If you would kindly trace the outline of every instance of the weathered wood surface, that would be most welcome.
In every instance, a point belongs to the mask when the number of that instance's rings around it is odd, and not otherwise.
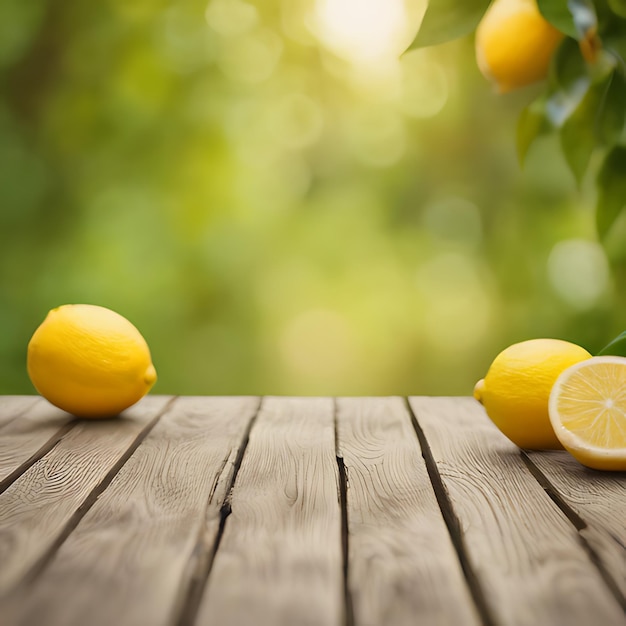
[[[188,586],[195,549],[203,543],[212,546],[218,531],[221,507],[229,487],[235,458],[249,422],[255,413],[258,400],[254,398],[214,398],[210,400],[188,397],[178,399],[161,418],[140,447],[120,470],[109,486],[61,547],[47,569],[37,580],[20,590],[12,607],[16,624],[45,624],[49,626],[63,626],[68,624],[157,626],[170,623]],[[93,589],[117,601],[102,603],[100,611],[93,611]],[[58,597],[65,597],[59,606]]]
[[[13,397],[0,403],[0,494],[22,472],[54,446],[68,430],[73,419],[71,415],[56,408],[41,398],[35,400],[31,397]]]
[[[44,402],[43,398],[36,396],[5,395],[7,396],[0,396],[0,427],[13,420],[25,413],[28,409],[32,408],[35,404]]]
[[[275,626],[312,625],[339,626],[343,621],[341,522],[335,445],[333,403],[331,399],[303,399],[265,398],[259,414],[250,434],[250,439],[231,497],[232,511],[219,547],[198,616],[197,625],[228,626],[262,623]]]
[[[518,448],[502,435],[488,419],[480,405],[471,398],[411,398],[410,403],[423,431],[455,516],[458,520],[470,566],[479,579],[492,622],[498,624],[562,624],[586,626],[596,623],[624,626],[624,612],[580,542],[576,528],[550,498],[529,471]]]
[[[39,564],[68,529],[78,509],[105,478],[110,470],[124,455],[158,413],[167,399],[153,397],[127,411],[123,419],[81,423],[71,430],[50,452],[31,467],[10,486],[0,497],[0,594],[5,593],[23,577],[36,570]]]
[[[405,404],[401,398],[356,398],[338,400],[338,452],[345,464],[348,485],[347,496],[347,513],[349,536],[349,587],[353,602],[355,623],[362,626],[373,626],[385,624],[413,625],[418,613],[425,624],[462,624],[468,626],[479,623],[462,570],[431,484],[418,441]]]
[[[529,459],[540,471],[547,481],[546,487],[560,498],[578,517],[572,522],[579,527],[579,533],[588,543],[591,548],[600,558],[602,563],[619,588],[622,595],[626,596],[626,482],[623,475],[600,472],[588,469],[580,464],[569,455],[554,451],[528,452]]]
[[[480,406],[469,398],[288,398],[172,398],[152,396],[127,411],[122,420],[79,421],[34,397],[0,397],[0,626],[169,625],[401,626],[407,624],[510,626],[544,624],[624,626],[626,474],[594,473],[579,466],[566,452],[534,453],[521,452],[495,429]]]

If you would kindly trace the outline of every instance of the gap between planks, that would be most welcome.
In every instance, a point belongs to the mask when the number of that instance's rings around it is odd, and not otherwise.
[[[72,415],[55,407],[41,397],[34,399],[28,396],[9,396],[8,399],[0,396],[0,495],[4,492],[36,463],[57,446],[72,429],[68,424],[78,422]]]
[[[335,453],[338,469],[339,485],[338,483],[339,497],[339,501],[341,512],[341,532],[343,579],[344,611],[344,626],[354,626],[355,622],[354,617],[354,612],[352,595],[350,591],[349,580],[349,526],[347,496],[348,479],[346,466],[343,458],[340,453],[339,440],[338,415],[338,407],[337,398],[333,398],[333,415],[335,442]]]
[[[20,588],[26,588],[40,576],[60,548],[90,509],[144,440],[161,418],[169,409],[178,397],[173,395],[138,434],[131,444],[103,478],[92,490],[87,497],[68,520],[62,530],[48,548],[25,574],[19,584]],[[79,421],[74,420],[67,425],[67,432],[63,433],[64,437]],[[46,453],[53,449],[63,437],[59,437],[48,449]],[[43,458],[43,454],[38,458]]]
[[[233,470],[220,511],[220,521],[217,536],[209,541],[204,535],[200,535],[194,551],[195,566],[190,585],[183,591],[182,608],[175,623],[179,626],[188,626],[193,623],[230,513],[230,497],[250,439],[250,434],[262,404],[262,398],[245,431],[235,459]],[[432,487],[462,568],[467,583],[484,625],[492,626],[495,622],[488,609],[480,583],[470,564],[459,523],[425,434],[408,400],[404,398],[412,425],[420,445]],[[71,518],[57,540],[29,573],[34,578],[44,569],[47,563],[84,516],[163,415],[171,406],[176,398],[172,398],[158,414],[138,435],[126,452],[93,490]],[[348,558],[349,541],[347,497],[348,480],[347,469],[340,454],[337,430],[337,400],[334,404],[335,450],[339,475],[338,494],[341,510],[341,533],[343,564],[343,590],[345,605],[345,626],[354,626],[354,617],[348,583],[349,579]],[[537,481],[577,530],[584,529],[588,525],[567,503],[548,479],[523,451],[522,457],[530,472]],[[53,448],[73,426],[76,422],[70,422],[62,428],[18,469],[24,468],[5,488]],[[600,559],[582,535],[579,535],[581,542],[613,593],[618,601],[625,607],[623,596],[608,573],[604,571]],[[17,468],[10,476],[17,473]]]
[[[232,513],[228,518],[196,619],[196,624],[216,626],[254,623],[271,625],[316,624],[343,626],[341,527],[336,457],[335,453],[332,398],[326,397],[284,397],[270,396],[263,399],[263,406],[255,423],[231,497]]]
[[[174,606],[172,623],[178,626],[187,626],[195,622],[199,608],[226,525],[227,520],[231,513],[230,501],[232,493],[250,438],[250,434],[262,405],[261,397],[254,413],[248,424],[238,448],[219,513],[220,517],[218,532],[215,537],[209,537],[201,530],[188,566],[191,571],[187,584],[180,591]],[[151,421],[146,424],[123,454],[102,479],[92,490],[67,521],[58,535],[45,551],[25,573],[18,586],[25,589],[42,575],[60,548],[146,438],[154,428],[164,414],[170,409],[177,397],[172,397]],[[347,525],[346,493],[347,485],[346,470],[344,466],[338,485],[338,498],[342,512],[342,524],[345,528],[342,542],[346,542],[342,547],[344,575],[344,593],[347,599],[344,621],[345,626],[353,626],[353,618],[347,585]],[[79,421],[73,420],[66,424],[35,453],[7,478],[7,488],[37,462],[53,449]],[[337,456],[337,445],[335,445],[335,456],[340,467],[341,460]],[[227,465],[227,459],[222,469]]]
[[[433,490],[449,533],[469,590],[477,610],[480,619],[484,626],[496,626],[496,621],[492,615],[487,602],[484,591],[477,575],[472,568],[461,529],[461,525],[452,505],[424,431],[421,427],[417,417],[408,399],[404,397],[404,402],[409,413],[412,425],[420,445]]]
[[[420,418],[420,425],[430,444],[431,452],[439,467],[439,475],[458,519],[462,524],[466,555],[479,578],[491,611],[498,623],[527,624],[529,619],[560,623],[564,620],[583,625],[594,616],[604,623],[623,624],[624,612],[580,541],[579,531],[547,495],[520,457],[519,449],[501,435],[472,398],[443,398],[411,397],[408,402]],[[453,423],[446,419],[449,411],[458,414]],[[523,610],[517,611],[515,604],[522,601]],[[527,576],[528,568],[533,568],[533,576]],[[477,506],[477,497],[485,506]],[[489,472],[482,472],[488,462]],[[484,567],[486,561],[494,567]]]
[[[46,442],[27,459],[17,467],[3,479],[0,482],[0,494],[4,493],[7,489],[36,463],[52,450],[77,424],[79,420],[73,419],[61,427]]]
[[[232,511],[230,503],[231,497],[250,439],[251,432],[262,406],[263,398],[260,398],[258,406],[243,435],[224,500],[220,509],[220,520],[218,532],[214,539],[208,538],[201,532],[197,540],[193,559],[196,563],[189,566],[193,569],[188,587],[182,590],[181,595],[177,601],[173,623],[177,626],[190,626],[195,623],[205,590],[226,526],[228,518]],[[355,626],[352,599],[349,587],[348,555],[349,543],[347,500],[347,474],[345,465],[339,451],[337,417],[337,399],[333,398],[333,416],[335,443],[335,454],[338,470],[338,499],[341,511],[341,546],[342,554],[344,613],[344,626]]]
[[[232,472],[219,513],[220,519],[217,533],[214,538],[208,537],[204,531],[204,527],[201,528],[188,567],[191,571],[187,587],[180,590],[179,595],[174,604],[174,616],[172,622],[176,626],[192,626],[195,622],[202,600],[207,582],[211,573],[214,561],[222,539],[228,518],[232,512],[230,501],[233,489],[247,448],[250,440],[250,434],[261,409],[263,398],[261,397],[244,433],[233,465]],[[229,459],[225,459],[223,470]]]
[[[177,626],[192,626],[196,620],[231,511],[230,501],[249,442],[251,433],[262,406],[263,397],[248,425],[241,442],[223,502],[220,508],[220,521],[216,537],[208,537],[201,531],[197,539],[192,558],[187,566],[193,571],[188,579],[189,583],[180,593],[175,605],[173,624]],[[495,622],[489,612],[477,577],[470,567],[463,543],[458,520],[447,497],[446,492],[424,435],[406,398],[403,398],[414,431],[419,442],[426,465],[432,488],[446,524],[472,598],[483,626],[494,626]],[[333,398],[333,413],[335,453],[338,473],[338,496],[341,518],[342,588],[344,614],[343,619],[344,626],[355,626],[355,619],[352,595],[350,589],[349,552],[350,544],[348,502],[348,473],[339,445],[337,398]]]
[[[587,553],[591,562],[596,568],[612,594],[626,613],[626,599],[624,595],[621,591],[618,584],[604,564],[598,553],[585,537],[579,532],[589,527],[587,523],[566,501],[549,479],[533,461],[524,450],[520,450],[522,459],[532,475],[539,484],[544,490],[548,496],[577,530],[579,540],[582,546]]]

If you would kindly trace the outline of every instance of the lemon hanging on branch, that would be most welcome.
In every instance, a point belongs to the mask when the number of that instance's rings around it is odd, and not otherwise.
[[[624,174],[626,159],[626,3],[621,0],[469,0],[429,0],[418,32],[408,49],[437,45],[475,32],[475,48],[477,63],[482,73],[494,82],[500,92],[510,91],[546,79],[543,87],[521,111],[515,134],[519,159],[522,163],[530,147],[538,137],[548,134],[558,134],[560,150],[568,167],[579,186],[589,170],[593,170],[598,192],[596,202],[596,230],[601,241],[607,242],[616,235],[623,238],[621,216],[626,212]]]
[[[494,83],[500,92],[507,92],[539,81],[546,78],[553,54],[562,40],[564,35],[548,22],[539,11],[535,0],[496,0],[488,9],[481,20],[476,31],[475,45],[477,64],[483,75]]]
[[[103,307],[83,304],[61,306],[51,310],[33,335],[28,345],[27,358],[27,368],[30,379],[38,392],[52,404],[79,417],[98,418],[115,416],[141,399],[151,389],[157,378],[147,343],[138,330],[125,318],[111,310]]]

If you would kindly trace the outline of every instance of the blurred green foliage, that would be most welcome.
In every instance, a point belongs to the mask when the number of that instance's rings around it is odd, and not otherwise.
[[[595,176],[598,190],[596,204],[596,224],[599,237],[607,239],[626,207],[626,0],[536,0],[536,8],[551,25],[565,36],[553,56],[543,91],[525,107],[520,116],[517,129],[518,150],[521,162],[536,138],[547,133],[558,134],[562,154],[578,185],[585,176],[594,153],[601,155]],[[485,12],[496,6],[505,7],[516,14],[525,13],[535,0],[497,0],[492,4],[487,0],[441,0],[437,2],[429,2],[418,32],[409,48],[414,48],[445,42],[472,32],[486,16]],[[625,242],[623,224],[619,224],[617,239]]]
[[[81,301],[108,306],[129,318],[147,337],[159,375],[156,394],[469,394],[497,352],[514,341],[543,336],[571,339],[594,351],[625,328],[626,277],[625,223],[603,247],[596,240],[593,181],[584,177],[578,190],[553,136],[537,138],[523,169],[518,164],[515,145],[515,120],[538,90],[497,97],[476,70],[471,37],[400,56],[414,35],[425,6],[394,0],[210,0],[157,0],[82,2],[75,0],[3,0],[0,9],[0,393],[33,393],[25,371],[26,342],[51,307]]]

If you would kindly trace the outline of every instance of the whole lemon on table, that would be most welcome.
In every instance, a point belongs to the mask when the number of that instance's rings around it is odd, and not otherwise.
[[[534,339],[511,345],[496,356],[485,377],[476,384],[473,396],[482,403],[488,415],[498,428],[513,442],[523,449],[559,449],[563,447],[555,434],[550,421],[548,407],[551,390],[559,375],[570,366],[591,357],[590,353],[576,344],[556,339]]]
[[[541,15],[534,0],[495,0],[484,15],[476,31],[475,47],[477,63],[484,76],[496,83],[500,91],[505,92],[536,82],[546,77],[552,56],[564,36]]]
[[[111,310],[100,306],[81,304],[69,304],[52,309],[32,337],[28,345],[27,366],[29,377],[39,393],[55,406],[81,417],[97,418],[114,416],[138,401],[150,390],[157,378],[147,343],[137,329],[127,319]]]

